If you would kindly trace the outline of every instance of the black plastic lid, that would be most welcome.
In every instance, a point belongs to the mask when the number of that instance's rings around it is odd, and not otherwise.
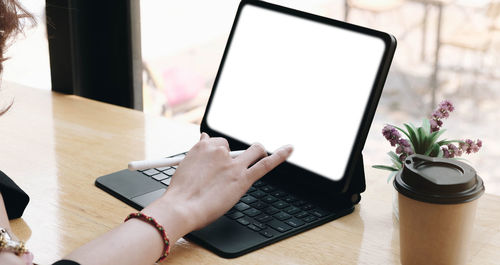
[[[439,204],[453,204],[471,201],[480,197],[484,192],[484,187],[483,180],[477,175],[475,170],[467,164],[454,159],[438,158],[421,155],[412,155],[405,159],[403,170],[396,175],[394,182],[394,186],[398,192],[410,198],[420,201]]]

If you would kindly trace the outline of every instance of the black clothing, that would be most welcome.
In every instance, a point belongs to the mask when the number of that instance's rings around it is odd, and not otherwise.
[[[80,265],[80,264],[70,260],[61,260],[59,261],[58,261],[52,265]]]
[[[7,213],[9,220],[19,218],[21,217],[29,201],[29,196],[18,186],[6,175],[0,170],[0,194],[2,195]],[[52,265],[78,265],[80,264],[73,261],[67,260],[60,260]]]
[[[21,217],[29,201],[29,196],[20,188],[7,176],[0,170],[0,193],[2,195],[9,220],[19,218]]]

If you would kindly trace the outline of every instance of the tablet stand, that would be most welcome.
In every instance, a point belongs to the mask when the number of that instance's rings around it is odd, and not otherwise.
[[[361,200],[361,196],[360,193],[364,192],[366,188],[365,177],[363,158],[363,154],[359,154],[359,160],[358,158],[355,164],[354,163],[355,168],[347,193],[350,197],[350,199],[353,204],[357,204]]]

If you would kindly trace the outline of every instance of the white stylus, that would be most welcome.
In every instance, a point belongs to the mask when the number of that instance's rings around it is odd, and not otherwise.
[[[152,160],[132,161],[128,163],[128,169],[132,171],[137,170],[143,170],[153,168],[155,168],[173,166],[177,165],[184,159],[185,155],[181,155],[169,158],[164,158]],[[245,151],[244,150],[240,150],[238,151],[232,151],[231,150],[230,155],[233,159]]]

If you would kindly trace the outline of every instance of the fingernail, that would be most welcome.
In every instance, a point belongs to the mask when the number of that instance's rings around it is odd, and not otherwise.
[[[207,133],[203,132],[202,132],[200,136],[200,140],[204,139],[205,138],[209,137],[209,135]]]
[[[294,148],[293,145],[289,144],[286,145],[282,147],[282,148],[286,150],[291,153],[292,152]]]
[[[283,151],[287,153],[287,156],[290,156],[293,151],[294,150],[293,145],[289,144],[287,145],[285,145],[279,148],[278,151],[282,150]]]

